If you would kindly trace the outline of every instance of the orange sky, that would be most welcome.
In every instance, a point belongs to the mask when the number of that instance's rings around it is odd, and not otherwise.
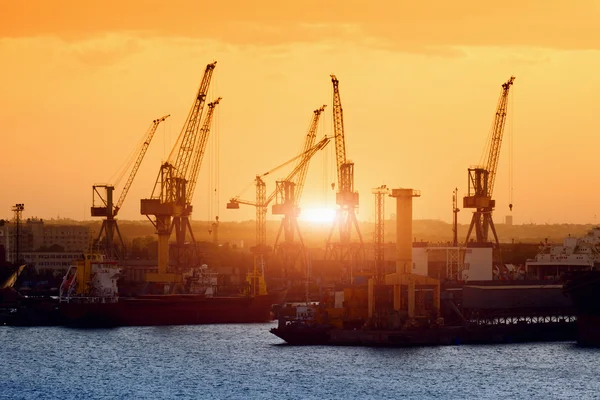
[[[3,147],[0,206],[0,216],[11,217],[10,207],[25,202],[25,216],[89,218],[92,183],[108,182],[130,155],[154,118],[172,114],[157,132],[119,217],[139,220],[139,198],[149,197],[161,161],[167,156],[186,116],[207,62],[218,60],[208,100],[221,96],[213,138],[219,137],[220,184],[218,205],[208,193],[209,173],[216,161],[214,140],[204,162],[194,200],[194,219],[207,219],[214,208],[222,220],[253,219],[254,209],[225,210],[225,201],[249,185],[256,173],[264,172],[298,153],[314,108],[328,104],[318,135],[332,133],[330,73],[335,73],[340,81],[348,157],[355,162],[355,185],[361,196],[360,219],[373,220],[373,187],[385,184],[391,187],[414,187],[423,193],[414,206],[414,217],[451,220],[451,191],[457,186],[461,196],[467,191],[467,166],[480,162],[501,85],[512,75],[516,75],[494,194],[497,201],[496,221],[500,223],[508,212],[508,134],[514,134],[514,218],[516,223],[594,223],[600,202],[597,162],[600,145],[600,123],[597,117],[600,94],[600,4],[596,1],[506,1],[496,4],[479,1],[430,2],[382,1],[217,1],[41,1],[0,0],[0,127]],[[332,206],[335,197],[329,186],[334,177],[333,146],[312,160],[302,207]],[[466,209],[459,214],[462,224],[471,220]],[[251,200],[254,194],[251,186],[242,196]],[[394,211],[391,198],[386,213]]]

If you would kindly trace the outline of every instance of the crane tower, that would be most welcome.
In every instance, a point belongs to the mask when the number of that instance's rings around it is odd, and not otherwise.
[[[359,195],[354,189],[354,163],[346,159],[345,138],[343,120],[343,112],[339,90],[339,82],[335,75],[331,75],[333,86],[333,120],[336,155],[338,190],[336,194],[336,204],[339,206],[327,241],[326,252],[326,259],[335,259],[347,263],[360,258],[364,259],[364,245],[356,217],[356,213],[359,203]],[[355,228],[359,241],[358,243],[351,243],[351,236],[353,227]],[[339,236],[339,243],[332,242],[332,237],[336,228],[338,228]]]
[[[255,257],[255,266],[264,264],[264,256],[269,252],[266,242],[266,216],[268,205],[276,198],[281,199],[283,195],[292,198],[297,199],[294,188],[299,181],[306,178],[296,178],[306,173],[306,168],[309,161],[314,155],[318,151],[326,147],[330,140],[330,137],[323,137],[320,141],[313,145],[305,151],[273,169],[261,175],[257,175],[255,179],[256,191],[256,202],[240,199],[239,195],[231,198],[227,205],[227,209],[239,209],[240,204],[250,205],[256,207],[256,245],[253,250]],[[291,172],[282,181],[278,181],[275,189],[267,198],[266,191],[266,184],[262,178],[283,167],[297,160],[300,160]],[[274,214],[278,214],[283,212],[287,212],[290,204],[296,204],[290,200],[287,205],[277,204],[273,206]],[[293,207],[291,212],[296,213],[297,207]],[[287,192],[281,190],[287,186]],[[312,140],[307,137],[307,143]],[[288,184],[282,184],[283,181]]]
[[[114,204],[113,199],[114,185],[106,184],[99,184],[93,185],[93,198],[91,212],[91,217],[104,217],[100,231],[94,242],[94,246],[102,245],[102,246],[108,258],[121,259],[125,258],[125,245],[115,218],[123,204],[148,148],[153,137],[160,123],[171,115],[167,115],[153,121],[147,132],[127,181],[116,204]],[[115,247],[115,233],[116,233],[121,247]]]
[[[313,111],[313,117],[310,123],[302,151],[303,156],[299,159],[298,164],[299,169],[297,174],[292,179],[276,181],[276,194],[275,203],[272,207],[272,215],[283,215],[280,227],[275,240],[274,249],[275,258],[282,262],[285,274],[293,268],[298,260],[306,264],[305,249],[304,244],[298,223],[298,217],[300,213],[299,203],[304,187],[310,160],[312,156],[309,152],[315,141],[320,117],[326,106],[325,105]],[[278,241],[283,232],[283,242]],[[295,241],[296,233],[300,242]]]
[[[196,183],[209,136],[211,122],[215,107],[219,103],[220,98],[208,105],[209,109],[202,121],[203,112],[208,90],[216,62],[207,65],[197,93],[180,134],[169,156],[168,160],[161,165],[151,198],[141,200],[141,214],[147,216],[155,227],[158,235],[158,272],[147,276],[147,281],[161,283],[176,283],[182,281],[181,272],[195,261],[195,241],[189,219],[192,212],[192,200]],[[171,255],[169,245],[170,234],[174,231],[177,239]],[[170,258],[174,259],[174,267],[169,271]],[[186,238],[188,231],[193,243],[187,243]],[[149,216],[155,216],[154,222]],[[187,250],[192,250],[191,255]]]
[[[504,128],[507,114],[508,98],[510,88],[513,84],[515,77],[511,76],[509,80],[502,85],[500,96],[498,101],[495,115],[490,134],[490,145],[484,165],[480,166],[472,167],[468,169],[468,195],[463,198],[463,208],[470,208],[474,209],[472,219],[467,233],[466,242],[468,245],[471,234],[475,228],[476,239],[476,243],[488,243],[488,235],[490,228],[494,237],[494,245],[497,251],[499,247],[499,241],[492,218],[492,213],[495,206],[495,202],[492,198]],[[512,204],[508,205],[512,210]]]

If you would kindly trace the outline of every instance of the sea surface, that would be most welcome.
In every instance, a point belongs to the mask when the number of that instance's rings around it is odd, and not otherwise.
[[[150,327],[134,327],[88,330],[54,327],[0,327],[0,399],[349,399],[600,399],[600,349],[583,349],[570,342],[496,345],[468,345],[406,349],[320,346],[298,347],[287,345],[268,332],[275,324],[263,324]]]

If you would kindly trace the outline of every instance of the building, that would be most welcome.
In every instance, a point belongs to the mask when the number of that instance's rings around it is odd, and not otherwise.
[[[444,281],[481,281],[494,279],[493,268],[492,247],[455,247],[444,245],[434,245],[423,242],[415,242],[412,249],[413,265],[413,273],[432,277]]]
[[[20,258],[29,264],[35,265],[37,269],[66,270],[73,259],[80,257],[82,253],[88,249],[91,239],[91,232],[89,227],[76,225],[58,224],[46,224],[42,219],[31,218],[21,221],[19,228],[20,232],[19,248]],[[6,223],[0,226],[0,253],[4,252],[7,262],[16,262],[16,245],[17,231],[15,223]]]

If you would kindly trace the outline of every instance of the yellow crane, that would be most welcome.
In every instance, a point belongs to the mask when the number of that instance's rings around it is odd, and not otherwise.
[[[499,247],[499,242],[495,227],[491,216],[495,206],[495,201],[492,196],[496,175],[503,135],[507,113],[509,91],[514,81],[515,77],[511,76],[509,80],[502,84],[501,93],[498,101],[495,115],[490,134],[490,145],[484,165],[480,166],[472,167],[468,169],[468,195],[463,198],[463,208],[470,208],[475,209],[466,237],[466,242],[468,245],[473,229],[475,229],[476,239],[476,243],[488,243],[488,233],[491,228],[495,240],[494,244],[497,251]],[[512,204],[508,205],[512,210]]]
[[[255,251],[265,253],[267,249],[266,242],[266,216],[268,205],[274,200],[277,195],[278,191],[274,190],[267,198],[266,193],[266,184],[262,178],[299,159],[303,160],[303,162],[298,163],[283,181],[292,181],[296,175],[302,171],[305,165],[316,152],[323,149],[330,141],[330,137],[323,137],[320,141],[307,150],[263,174],[257,175],[254,181],[256,188],[256,201],[252,201],[240,199],[240,194],[230,199],[227,205],[227,209],[239,209],[240,204],[248,205],[256,207],[256,246]]]
[[[359,203],[359,194],[354,189],[354,163],[346,159],[345,138],[343,120],[343,112],[339,89],[339,82],[335,75],[331,75],[333,86],[333,116],[337,169],[338,190],[336,194],[336,202],[338,206],[333,224],[327,240],[326,259],[335,259],[346,262],[350,262],[364,257],[364,246],[356,215]],[[351,243],[351,235],[354,226],[359,240],[357,244]],[[336,228],[338,228],[340,242],[334,243],[332,237]]]
[[[210,131],[210,124],[215,107],[219,103],[220,98],[209,105],[209,110],[201,123],[208,90],[216,62],[207,65],[197,93],[195,97],[187,118],[167,161],[162,164],[150,199],[141,199],[141,214],[146,215],[156,228],[158,239],[158,272],[153,274],[147,274],[147,281],[163,283],[181,282],[182,278],[181,273],[188,265],[197,261],[194,257],[195,253],[195,241],[189,220],[193,208],[191,202],[197,179]],[[170,259],[169,244],[170,235],[175,230],[176,240],[172,256],[175,262],[174,268],[169,272]],[[192,241],[191,245],[186,242],[186,235],[189,231]],[[155,216],[154,222],[149,216]]]
[[[309,153],[310,148],[314,145],[320,117],[325,109],[325,105],[313,111],[313,117],[310,123],[302,151],[303,156],[298,163],[299,168],[298,172],[293,179],[287,180],[276,181],[276,190],[275,203],[272,207],[272,215],[284,215],[274,243],[274,252],[275,258],[282,261],[286,273],[290,268],[294,266],[299,258],[305,262],[304,245],[298,222],[298,217],[300,213],[299,202],[305,185],[308,168],[312,154]],[[283,232],[283,243],[278,240]],[[299,243],[295,243],[295,233],[298,237]]]
[[[252,279],[251,287],[254,293],[258,290],[256,287],[257,277],[263,275],[264,261],[264,256],[270,251],[266,243],[266,216],[268,205],[277,197],[278,193],[277,187],[267,198],[266,193],[266,184],[262,178],[283,167],[299,159],[301,160],[287,176],[283,181],[286,182],[292,182],[297,175],[303,171],[307,163],[316,152],[326,147],[330,140],[330,137],[323,137],[320,141],[304,152],[303,152],[282,164],[263,174],[257,175],[254,181],[256,188],[256,201],[241,200],[239,195],[231,198],[227,205],[227,209],[239,209],[240,204],[250,205],[256,207],[256,245],[252,250],[254,254],[254,271],[251,275]]]
[[[135,162],[118,200],[116,204],[113,204],[113,199],[114,185],[108,184],[99,184],[93,185],[93,197],[91,211],[91,217],[105,217],[98,235],[94,243],[94,247],[102,245],[104,252],[109,258],[122,259],[126,257],[125,245],[115,218],[123,204],[153,137],[160,123],[171,115],[166,115],[153,121],[143,138],[145,138],[137,155]],[[115,231],[121,247],[115,246]]]

